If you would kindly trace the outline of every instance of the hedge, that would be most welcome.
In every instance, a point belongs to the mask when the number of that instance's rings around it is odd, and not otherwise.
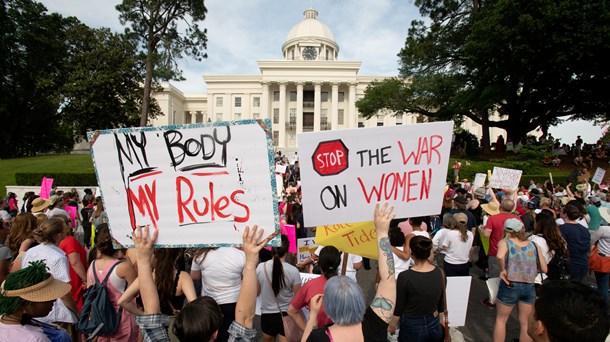
[[[97,179],[94,173],[15,173],[16,185],[25,186],[39,186],[43,177],[52,178],[54,179],[54,184],[68,186],[93,186],[97,185]]]
[[[469,161],[470,165],[466,165],[466,161],[462,160],[462,165],[459,172],[460,179],[466,178],[473,182],[476,173],[482,173],[487,174],[487,170],[493,170],[494,165],[512,169],[523,170],[524,173],[521,179],[521,185],[529,186],[529,181],[533,180],[538,183],[543,183],[549,179],[549,172],[553,174],[553,181],[555,185],[562,184],[564,186],[569,183],[568,178],[569,174],[565,172],[560,172],[554,168],[544,167],[537,161],[525,161],[503,160],[477,161]],[[450,160],[447,176],[448,181],[453,181],[453,166],[455,159]]]

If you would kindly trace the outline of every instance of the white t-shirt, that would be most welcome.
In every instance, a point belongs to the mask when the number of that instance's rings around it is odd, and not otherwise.
[[[532,235],[527,239],[533,242],[538,248],[539,253],[545,258],[547,264],[550,262],[554,254],[549,248],[547,243],[544,237],[539,235]],[[542,280],[546,279],[547,277],[546,273],[537,272],[539,273],[536,275],[535,284],[542,284]]]
[[[352,279],[352,280],[357,281],[356,276],[356,270],[353,265],[362,262],[362,257],[354,254],[349,253],[348,257],[348,262],[346,268],[346,273],[345,275]],[[341,253],[341,261],[338,267],[337,274],[340,274],[342,269],[343,257],[343,253]],[[318,257],[319,256],[321,251],[324,246],[319,245],[315,253]]]
[[[445,241],[447,233],[449,232],[449,229],[443,227],[435,234],[432,240],[433,242],[433,246],[434,250],[440,250],[441,255],[442,254],[446,254],[446,251],[442,250],[442,247]]]
[[[591,242],[592,246],[596,241],[598,244],[598,252],[607,256],[610,256],[610,226],[601,226],[595,231],[591,232]]]
[[[261,313],[277,313],[278,311],[277,305],[271,284],[273,277],[273,259],[267,262],[259,264],[256,271],[258,281],[261,287],[260,300],[261,298]],[[293,285],[301,284],[300,274],[297,268],[283,261],[283,273],[286,286],[280,290],[277,297],[277,301],[283,313],[286,312],[291,301],[295,294],[292,289]],[[265,276],[264,267],[266,268],[269,279]]]
[[[393,252],[393,255],[395,267],[395,278],[397,279],[400,273],[409,269],[412,263],[412,259],[405,260],[401,258]],[[399,246],[401,247],[394,247],[402,251],[404,251],[404,246]]]
[[[20,341],[27,342],[48,342],[50,341],[44,333],[42,328],[37,326],[29,325],[22,326],[22,325],[5,324],[0,322],[0,341]]]
[[[469,229],[467,232],[467,239],[464,243],[461,238],[460,230],[449,230],[446,234],[445,238],[443,242],[443,246],[447,248],[444,261],[450,264],[459,265],[467,263],[469,260],[470,250],[472,246],[473,242],[473,234]]]
[[[417,230],[415,232],[414,230],[411,234],[418,236],[423,236],[429,238],[430,238],[430,236],[428,232],[427,231]]]
[[[227,247],[222,247],[215,250],[211,250],[198,258],[192,262],[191,271],[200,271],[202,276],[202,291],[201,296],[206,295],[211,297],[216,300],[218,304],[223,304],[236,303],[238,298],[242,281],[242,274],[245,263],[245,256],[244,252],[235,248]]]

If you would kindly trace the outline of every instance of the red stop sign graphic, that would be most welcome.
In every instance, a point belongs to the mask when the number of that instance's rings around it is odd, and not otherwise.
[[[340,139],[335,140],[320,142],[314,151],[312,158],[314,170],[321,176],[326,176],[339,174],[348,168],[348,149]]]

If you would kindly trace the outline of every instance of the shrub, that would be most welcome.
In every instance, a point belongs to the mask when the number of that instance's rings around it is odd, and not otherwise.
[[[54,179],[54,184],[68,186],[93,186],[97,185],[97,179],[94,173],[16,173],[15,175],[16,185],[27,186],[39,186],[43,177],[52,178]]]

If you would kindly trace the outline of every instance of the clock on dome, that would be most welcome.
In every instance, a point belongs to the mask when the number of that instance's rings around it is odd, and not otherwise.
[[[304,60],[315,60],[317,57],[317,51],[315,47],[304,47],[302,51],[302,56]]]

